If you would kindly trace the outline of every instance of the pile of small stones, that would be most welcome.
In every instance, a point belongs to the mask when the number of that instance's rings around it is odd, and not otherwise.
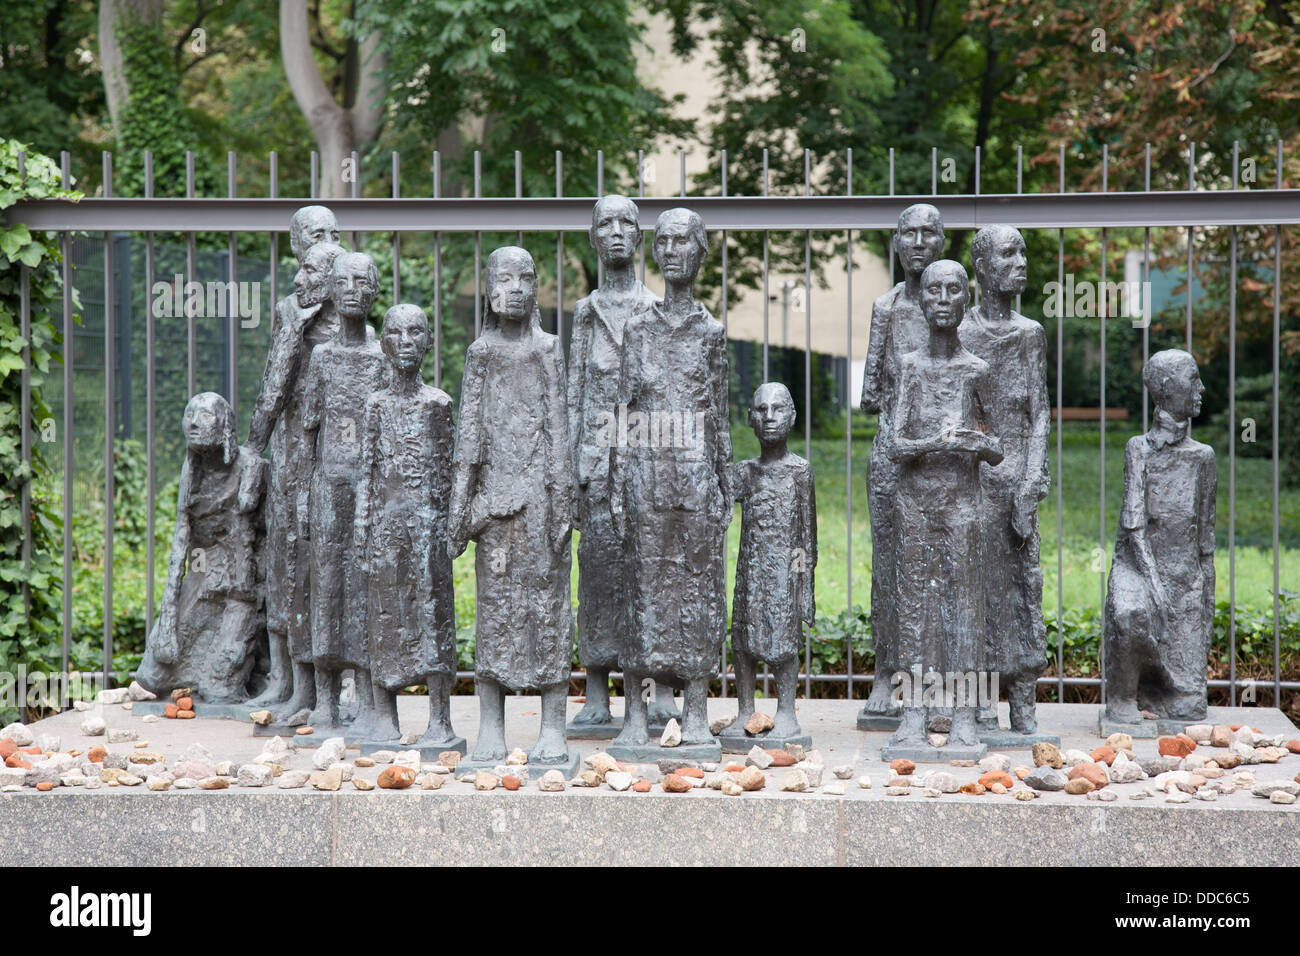
[[[81,733],[109,744],[130,744],[122,753],[100,744],[65,749],[57,735],[36,736],[20,722],[0,729],[0,791],[143,786],[149,790],[253,788],[340,790],[348,783],[355,790],[438,790],[450,781],[469,785],[471,792],[519,791],[529,783],[528,753],[517,748],[498,766],[457,773],[462,757],[457,751],[442,752],[434,762],[423,762],[419,750],[385,750],[348,760],[343,737],[328,738],[316,750],[297,749],[293,738],[269,737],[261,754],[244,764],[218,760],[202,744],[191,744],[171,766],[130,728],[107,728],[101,716],[87,716]],[[1135,801],[1160,796],[1170,805],[1212,800],[1239,790],[1278,804],[1293,804],[1300,795],[1300,779],[1258,782],[1246,765],[1276,762],[1300,752],[1300,740],[1288,740],[1239,725],[1194,725],[1179,734],[1157,738],[1158,757],[1139,760],[1130,735],[1118,733],[1089,753],[1036,742],[1031,751],[1033,766],[1013,766],[1010,757],[995,752],[978,761],[951,761],[958,768],[976,768],[979,777],[963,781],[950,770],[936,769],[920,774],[912,760],[893,760],[884,788],[885,796],[1008,795],[1018,800],[1033,800],[1043,793],[1058,791],[1108,803],[1120,798],[1116,785],[1142,784],[1126,794]],[[794,745],[772,750],[755,745],[746,756],[717,763],[671,758],[651,764],[626,764],[601,751],[585,759],[582,771],[570,781],[554,768],[532,781],[539,792],[560,792],[570,788],[606,788],[614,792],[687,794],[695,790],[716,790],[729,797],[770,789],[843,796],[855,773],[852,763],[826,769],[820,752]],[[126,706],[149,692],[133,688],[102,692],[100,703]],[[860,776],[856,786],[871,790],[871,777]]]

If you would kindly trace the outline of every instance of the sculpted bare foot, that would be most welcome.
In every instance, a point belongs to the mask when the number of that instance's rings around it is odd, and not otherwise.
[[[573,719],[572,723],[576,725],[599,725],[611,722],[612,717],[608,701],[598,702],[589,699]]]
[[[969,708],[959,708],[953,717],[952,730],[949,737],[949,745],[976,746],[978,742],[975,714],[974,710]]]
[[[877,680],[873,685],[872,691],[864,705],[864,711],[869,713],[894,716],[898,714],[900,708],[892,698],[892,689],[886,684]]]
[[[375,716],[366,727],[360,727],[354,722],[351,732],[359,736],[364,736],[367,740],[384,741],[397,741],[401,736],[398,722],[394,719]]]
[[[430,725],[417,741],[422,745],[434,745],[451,742],[456,737],[448,721]]]
[[[507,752],[503,738],[502,740],[495,740],[479,741],[471,755],[471,760],[478,762],[491,763],[504,762]]]
[[[567,741],[560,731],[544,730],[535,745],[529,753],[529,763],[550,764],[548,763],[565,763],[568,759],[568,748]]]
[[[789,738],[802,735],[801,727],[793,715],[783,715],[778,710],[774,726],[768,736]]]
[[[897,730],[890,739],[890,744],[894,746],[923,746],[926,742],[925,732],[926,726],[924,710],[920,708],[905,708],[902,714],[900,724]]]

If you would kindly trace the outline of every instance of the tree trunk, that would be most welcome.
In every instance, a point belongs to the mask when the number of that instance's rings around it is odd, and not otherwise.
[[[117,29],[120,17],[142,21],[154,26],[161,24],[165,0],[100,0],[99,4],[97,29],[99,52],[107,103],[115,136],[120,137],[121,116],[129,99],[129,89],[124,70],[122,54],[117,36]]]
[[[351,153],[371,144],[377,136],[383,116],[384,90],[382,79],[374,74],[383,70],[385,56],[378,50],[379,36],[373,33],[362,42],[359,87],[356,102],[350,110],[336,102],[318,71],[311,47],[306,0],[280,0],[280,36],[283,65],[295,100],[315,138],[321,161],[320,198],[337,198],[351,195],[353,177],[358,175],[357,169],[348,169]]]

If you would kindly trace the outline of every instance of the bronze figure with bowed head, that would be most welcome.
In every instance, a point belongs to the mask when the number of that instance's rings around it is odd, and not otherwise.
[[[365,586],[353,537],[357,485],[362,476],[361,435],[367,398],[387,383],[387,361],[366,321],[379,292],[378,272],[372,259],[364,253],[346,253],[335,258],[330,293],[341,323],[337,336],[312,351],[307,377],[303,429],[313,466],[310,487],[299,492],[299,534],[311,542],[310,635],[317,701],[308,721],[318,728],[339,726],[339,697],[343,670],[354,669],[359,710],[351,728],[357,737],[367,736],[372,716],[372,695],[366,627]]]
[[[315,705],[315,687],[310,646],[310,555],[307,541],[298,535],[297,505],[300,495],[309,485],[313,466],[312,451],[305,441],[302,418],[305,403],[307,368],[314,348],[336,336],[340,323],[330,295],[334,260],[344,251],[337,243],[337,228],[331,212],[323,206],[308,206],[295,213],[291,231],[291,247],[301,263],[294,280],[294,293],[276,303],[267,362],[251,421],[247,446],[259,455],[270,443],[270,478],[266,504],[268,532],[267,577],[267,625],[271,660],[270,679],[264,693],[248,703],[251,707],[280,705],[275,715],[282,720]]]
[[[746,752],[758,740],[743,727],[754,712],[756,664],[761,659],[775,670],[778,705],[774,725],[760,737],[765,746],[781,748],[794,743],[810,748],[813,742],[799,727],[795,709],[799,656],[804,646],[803,625],[813,623],[815,612],[814,573],[817,560],[817,533],[814,477],[809,462],[788,450],[787,438],[795,422],[795,406],[789,391],[782,383],[764,383],[754,392],[749,422],[760,442],[761,456],[734,465],[732,487],[743,514],[732,611],[731,642],[735,666],[738,718],[721,736],[724,750]]]
[[[246,699],[248,679],[254,663],[255,642],[264,631],[262,584],[258,564],[263,528],[262,504],[268,465],[256,452],[238,446],[235,417],[227,400],[214,392],[196,394],[186,406],[182,424],[187,450],[179,481],[177,520],[159,616],[146,642],[146,651],[135,680],[160,696],[180,687],[192,689],[194,697],[206,703],[236,703]]]
[[[707,707],[708,682],[718,666],[726,629],[725,563],[723,547],[733,512],[725,329],[693,295],[694,283],[708,247],[707,234],[698,213],[676,207],[658,216],[652,251],[666,283],[664,298],[630,320],[625,335],[625,354],[619,399],[628,409],[628,434],[619,436],[615,460],[615,520],[625,526],[628,558],[626,612],[629,616],[619,660],[625,675],[627,709],[624,727],[608,751],[619,759],[642,759],[649,750],[647,707],[640,688],[661,680],[685,688],[679,755],[696,746],[701,754],[720,755],[720,746],[709,730]]]
[[[1214,563],[1217,472],[1214,449],[1189,437],[1191,420],[1199,414],[1204,390],[1194,358],[1184,350],[1170,349],[1149,356],[1142,377],[1156,407],[1154,423],[1146,433],[1129,439],[1125,451],[1123,501],[1108,584],[1103,651],[1107,696],[1102,723],[1146,736],[1177,731],[1187,724],[1203,721],[1207,714],[1207,661],[1212,641],[1215,577]],[[1143,722],[1142,710],[1157,714],[1156,729]]]
[[[901,357],[927,344],[928,328],[921,307],[921,277],[924,270],[941,257],[945,241],[943,224],[938,210],[930,204],[913,204],[900,213],[891,249],[898,258],[905,278],[873,303],[861,403],[862,412],[879,416],[870,457],[868,496],[872,549],[871,626],[875,659],[875,681],[858,719],[859,729],[888,729],[896,725],[897,706],[892,697],[891,676],[899,670],[897,607],[894,571],[898,548],[895,519],[899,466],[889,454],[889,443],[900,391]]]
[[[998,465],[1003,458],[998,439],[990,433],[988,364],[962,347],[958,333],[967,306],[969,279],[961,264],[942,259],[923,270],[920,283],[921,304],[929,329],[928,343],[900,358],[898,404],[890,425],[889,454],[898,467],[896,528],[898,551],[895,562],[899,664],[918,679],[929,673],[979,676],[983,655],[983,579],[980,558],[981,524],[980,462]],[[943,698],[942,707],[953,711],[947,748],[933,748],[927,744],[927,706],[918,705],[916,686],[911,695],[903,694],[900,725],[881,756],[939,760],[984,754],[976,733],[977,700]]]
[[[446,542],[454,435],[452,400],[444,391],[424,384],[420,368],[432,342],[427,317],[417,305],[398,304],[386,312],[378,341],[392,368],[388,386],[371,394],[366,402],[354,524],[354,544],[366,581],[367,635],[375,711],[370,740],[392,744],[401,738],[394,695],[409,685],[425,683],[429,694],[429,723],[419,743],[433,752],[456,749],[464,753],[465,741],[453,733],[450,716],[450,692],[456,669],[454,594],[451,559]]]
[[[566,691],[571,665],[573,638],[570,581],[571,557],[572,463],[569,444],[564,357],[559,338],[542,330],[537,300],[538,280],[533,259],[524,249],[511,246],[494,249],[485,264],[486,320],[481,334],[467,349],[455,451],[448,534],[450,555],[460,555],[469,540],[475,541],[475,668],[480,707],[479,735],[469,763],[491,765],[505,760],[504,690],[537,689],[542,697],[540,734],[529,756],[530,767],[560,766],[576,770],[576,758],[569,752],[565,734]]]
[[[1025,244],[1019,231],[1008,225],[990,225],[979,230],[972,243],[972,262],[981,293],[980,304],[969,310],[958,332],[963,347],[988,363],[991,396],[986,409],[1005,456],[999,465],[981,465],[985,579],[985,666],[1007,690],[1012,737],[998,730],[996,704],[981,721],[981,733],[991,745],[1014,745],[1019,737],[1036,734],[1036,684],[1046,665],[1046,633],[1042,610],[1043,579],[1039,553],[1038,504],[1047,494],[1050,480],[1047,453],[1050,418],[1046,378],[1046,341],[1043,326],[1013,310],[1016,296],[1023,292],[1028,278]]]
[[[636,254],[643,241],[638,208],[630,198],[608,194],[594,204],[589,239],[604,268],[602,284],[574,307],[569,357],[568,405],[574,460],[577,527],[581,529],[578,547],[579,570],[577,631],[579,660],[586,672],[586,701],[568,728],[569,737],[613,737],[621,727],[610,713],[609,672],[617,667],[624,624],[625,568],[624,546],[614,522],[611,503],[613,454],[618,417],[618,391],[622,374],[624,333],[631,316],[646,312],[657,298],[635,275]],[[659,684],[651,702],[650,724],[662,726],[670,717],[677,717],[670,685]]]

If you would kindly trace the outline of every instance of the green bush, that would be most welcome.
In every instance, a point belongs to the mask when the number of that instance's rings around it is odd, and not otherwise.
[[[42,423],[51,417],[42,392],[61,343],[51,320],[61,296],[59,246],[51,234],[33,234],[21,223],[0,230],[0,670],[16,672],[21,665],[34,672],[59,667],[60,625],[61,566],[56,558],[61,548],[61,513],[45,490],[51,467],[41,450]],[[26,181],[19,175],[18,155],[26,146],[13,140],[0,141],[0,211],[28,198],[80,198],[79,194],[61,189],[58,167],[47,157],[31,152],[25,156]],[[21,444],[24,350],[30,347],[31,386],[30,422],[33,443],[30,461],[24,460]],[[24,520],[21,497],[25,486],[31,489],[31,563],[23,558]],[[21,274],[27,268],[31,324],[30,342],[21,335]],[[14,718],[14,708],[0,708],[0,721]]]

